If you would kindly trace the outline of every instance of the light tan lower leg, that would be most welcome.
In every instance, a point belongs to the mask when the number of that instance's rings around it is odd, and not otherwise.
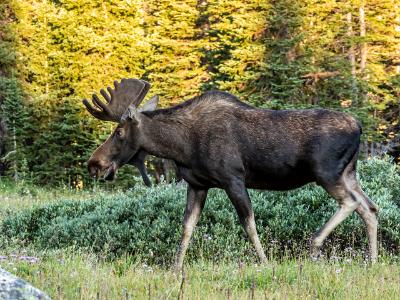
[[[176,271],[178,271],[182,269],[183,263],[184,258],[191,236],[199,218],[200,213],[195,213],[197,214],[192,214],[187,223],[184,224],[183,231],[175,262],[175,267]]]
[[[347,217],[361,204],[359,202],[355,201],[350,197],[346,197],[342,202],[339,209],[329,220],[320,230],[315,236],[312,241],[311,247],[312,255],[315,255],[316,253],[322,245],[327,236]]]
[[[356,211],[360,216],[363,220],[367,228],[368,239],[369,245],[369,254],[371,262],[373,263],[376,261],[378,253],[377,246],[377,225],[378,227],[377,214],[378,208],[368,197],[361,188],[359,184],[355,178],[353,188],[354,194],[361,203],[359,207],[357,207]]]
[[[248,235],[250,240],[255,248],[261,262],[262,263],[266,263],[267,259],[260,241],[257,233],[254,215],[253,212],[246,221],[245,230]]]
[[[254,213],[251,204],[250,198],[248,194],[247,190],[242,180],[235,180],[225,189],[228,195],[238,214],[239,219],[247,235],[254,247],[261,262],[261,263],[265,263],[267,260],[262,246],[259,239],[256,228]]]
[[[369,253],[371,262],[373,263],[376,261],[378,253],[377,246],[377,227],[378,223],[377,218],[375,212],[371,212],[369,207],[368,204],[367,204],[363,202],[356,210],[357,212],[361,217],[365,223],[366,224],[369,244]]]
[[[178,271],[182,269],[184,257],[192,234],[196,225],[198,221],[203,208],[207,193],[207,191],[194,191],[189,185],[187,196],[187,203],[185,211],[184,219],[183,224],[183,231],[177,253],[175,261],[175,270]]]

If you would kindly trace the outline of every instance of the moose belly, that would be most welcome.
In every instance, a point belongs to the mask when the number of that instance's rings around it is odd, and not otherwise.
[[[220,187],[220,184],[214,179],[210,176],[208,176],[208,173],[197,172],[194,170],[178,165],[178,167],[180,174],[183,178],[185,181],[194,186],[201,187]]]
[[[246,174],[246,187],[250,188],[272,190],[289,190],[297,188],[302,186],[308,183],[315,181],[313,174],[310,169],[306,166],[300,164],[295,166],[282,166],[278,168],[271,168],[267,166],[263,168],[258,167],[247,170]]]

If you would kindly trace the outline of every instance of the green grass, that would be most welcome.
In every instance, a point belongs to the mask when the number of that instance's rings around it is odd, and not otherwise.
[[[41,187],[22,183],[14,184],[9,181],[1,180],[1,176],[0,179],[0,221],[3,219],[7,211],[17,211],[45,204],[58,202],[60,199],[64,198],[79,200],[85,199],[101,194],[110,193],[102,190],[82,190],[80,191],[72,188],[62,187],[57,188]]]
[[[400,292],[400,265],[391,259],[384,259],[372,266],[368,266],[361,260],[324,261],[314,262],[307,259],[285,259],[272,261],[264,266],[253,264],[244,265],[237,262],[222,262],[215,263],[200,261],[185,266],[184,279],[182,284],[182,274],[176,275],[168,269],[135,262],[130,255],[111,262],[89,254],[70,250],[62,252],[43,253],[38,255],[39,260],[35,263],[20,261],[17,257],[2,263],[3,267],[30,282],[37,287],[45,291],[54,299],[175,299],[181,293],[185,299],[317,299],[396,299]]]

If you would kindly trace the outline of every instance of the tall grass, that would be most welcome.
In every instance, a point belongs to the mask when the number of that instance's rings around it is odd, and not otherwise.
[[[278,261],[274,260],[263,266],[231,261],[221,261],[213,263],[209,261],[198,261],[192,264],[185,264],[184,274],[175,275],[171,270],[158,266],[152,266],[133,260],[131,256],[123,256],[113,261],[105,261],[97,256],[77,251],[45,252],[35,264],[15,258],[5,265],[6,269],[27,280],[37,287],[45,291],[54,299],[397,299],[400,292],[399,280],[400,276],[399,263],[383,257],[378,263],[372,266],[366,265],[363,260],[329,261],[314,262],[304,258],[294,259],[284,258]]]

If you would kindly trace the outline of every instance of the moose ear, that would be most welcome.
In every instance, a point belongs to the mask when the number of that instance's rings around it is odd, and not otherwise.
[[[160,96],[156,95],[152,97],[139,109],[139,112],[150,111],[154,111],[158,105],[159,97]]]
[[[121,123],[123,123],[127,121],[128,120],[132,121],[134,123],[138,123],[139,118],[138,120],[137,110],[132,104],[125,112],[122,116],[120,120]]]

